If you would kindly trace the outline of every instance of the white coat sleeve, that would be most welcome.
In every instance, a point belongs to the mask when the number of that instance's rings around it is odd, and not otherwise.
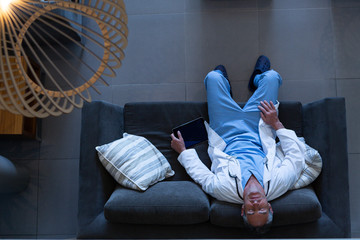
[[[218,186],[219,181],[216,175],[207,168],[199,158],[195,150],[193,149],[189,149],[184,151],[179,155],[178,160],[180,163],[185,169],[188,174],[196,183],[200,184],[203,190],[210,195],[216,198],[217,197],[215,192],[216,186]]]
[[[280,141],[281,147],[283,151],[284,155],[284,159],[276,166],[274,166],[273,173],[273,178],[276,179],[276,184],[279,189],[283,189],[277,193],[281,195],[293,186],[298,179],[305,166],[305,160],[304,156],[305,150],[305,146],[297,137],[294,131],[282,128],[276,131],[276,133]]]

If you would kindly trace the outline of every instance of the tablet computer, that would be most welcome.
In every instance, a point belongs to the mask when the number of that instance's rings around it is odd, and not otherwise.
[[[177,132],[180,131],[185,143],[185,147],[188,148],[193,146],[204,141],[208,141],[208,137],[204,122],[204,119],[201,117],[186,123],[174,128],[173,131],[174,135],[178,138]]]

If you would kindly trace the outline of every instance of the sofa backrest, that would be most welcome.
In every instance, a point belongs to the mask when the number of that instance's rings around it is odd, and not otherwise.
[[[148,102],[146,103],[129,103],[124,106],[124,132],[145,137],[157,147],[168,160],[176,174],[168,180],[191,180],[177,160],[178,154],[172,150],[170,145],[172,129],[177,126],[202,116],[207,121],[209,121],[206,102]],[[298,102],[281,102],[279,109],[279,117],[286,128],[292,129],[296,132],[298,136],[302,136],[302,105]],[[207,143],[205,142],[195,146],[201,160],[210,168],[211,162],[207,153]],[[245,104],[238,104],[242,106]]]

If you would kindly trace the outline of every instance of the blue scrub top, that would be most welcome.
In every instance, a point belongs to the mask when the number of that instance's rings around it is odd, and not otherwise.
[[[235,120],[238,124],[242,125],[241,129],[245,132],[239,132],[239,128],[234,128],[227,133],[226,141],[227,145],[224,152],[231,156],[235,157],[240,163],[241,173],[241,182],[243,189],[251,176],[252,175],[256,176],[255,177],[262,186],[263,188],[264,159],[266,156],[262,149],[260,138],[258,132],[259,131],[250,131],[246,130],[248,124],[243,120]],[[253,129],[253,123],[251,123],[252,127]]]

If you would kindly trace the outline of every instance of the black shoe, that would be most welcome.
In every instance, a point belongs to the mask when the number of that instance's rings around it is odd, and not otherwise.
[[[248,89],[252,92],[254,92],[257,88],[254,84],[254,79],[256,75],[261,74],[269,70],[270,70],[270,62],[269,58],[263,55],[261,55],[257,60],[254,70],[250,78],[249,84],[248,85]]]
[[[213,70],[220,70],[225,78],[229,81],[226,69],[223,65],[219,65]]]
[[[223,76],[228,80],[230,87],[230,93],[231,97],[233,97],[232,93],[232,89],[231,84],[228,77],[226,69],[223,65],[219,65],[213,70],[219,70],[221,71]]]

